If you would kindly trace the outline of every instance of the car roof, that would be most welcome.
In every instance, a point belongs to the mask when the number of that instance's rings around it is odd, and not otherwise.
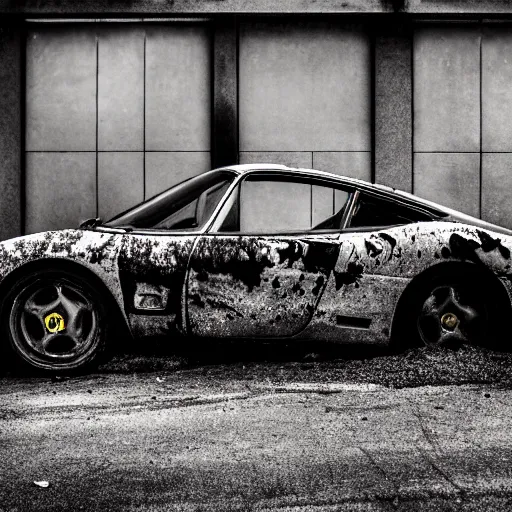
[[[281,164],[257,163],[255,164],[243,164],[228,166],[221,168],[232,170],[241,175],[257,171],[262,171],[279,174],[285,171],[294,174],[321,177],[333,179],[341,183],[357,186],[362,189],[371,190],[382,193],[396,201],[408,204],[412,203],[416,205],[438,213],[450,213],[451,210],[438,204],[414,195],[404,191],[380,184],[371,183],[367,181],[347,176],[314,169],[289,167]]]
[[[393,192],[395,189],[383,185],[375,184],[359,179],[337,174],[319,170],[307,168],[296,168],[278,164],[261,163],[263,164],[242,164],[223,167],[220,169],[232,170],[240,174],[244,174],[255,171],[267,171],[272,173],[274,170],[276,174],[283,171],[286,171],[299,174],[304,174],[316,176],[333,178],[344,182],[356,184],[390,192]]]

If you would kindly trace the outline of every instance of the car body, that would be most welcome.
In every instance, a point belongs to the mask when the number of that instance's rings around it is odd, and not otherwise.
[[[178,336],[234,338],[307,339],[388,344],[403,328],[398,319],[409,311],[403,324],[414,331],[422,314],[438,330],[438,339],[430,340],[420,328],[422,342],[442,342],[452,338],[465,342],[476,337],[463,329],[465,318],[479,336],[490,325],[496,312],[508,314],[512,289],[512,231],[391,188],[319,171],[267,164],[224,167],[190,179],[102,224],[98,220],[84,223],[81,228],[32,234],[0,243],[0,288],[3,340],[17,359],[31,366],[52,371],[69,371],[91,364],[107,343],[107,324],[124,325],[135,338],[163,334],[171,340]],[[410,305],[420,300],[411,313]],[[467,298],[470,287],[474,297]]]

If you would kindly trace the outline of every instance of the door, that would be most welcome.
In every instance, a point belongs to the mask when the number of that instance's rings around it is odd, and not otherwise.
[[[352,194],[350,190],[310,177],[257,172],[246,176],[227,199],[209,232],[199,237],[192,253],[187,281],[187,305],[188,332],[198,336],[231,337],[279,337],[296,335],[306,327],[314,312],[338,257],[340,229],[345,221]]]

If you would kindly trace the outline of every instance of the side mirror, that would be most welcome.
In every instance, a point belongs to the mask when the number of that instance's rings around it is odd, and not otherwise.
[[[101,218],[97,217],[99,218],[90,218],[83,221],[79,224],[79,228],[87,229],[88,228],[93,228],[101,224],[102,222]]]

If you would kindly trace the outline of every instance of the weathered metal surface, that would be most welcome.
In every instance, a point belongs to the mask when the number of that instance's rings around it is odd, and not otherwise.
[[[80,230],[64,230],[39,233],[13,239],[0,243],[0,282],[13,271],[27,263],[42,260],[69,260],[77,263],[87,268],[96,274],[106,285],[123,310],[123,299],[118,277],[118,255],[123,238],[117,234]]]
[[[389,339],[393,317],[399,298],[412,278],[431,267],[446,262],[468,262],[488,269],[499,277],[510,295],[512,278],[511,261],[512,237],[460,224],[441,222],[420,223],[373,232],[349,233],[342,234],[340,238],[341,246],[336,266],[311,323],[303,335],[346,342],[357,341],[385,342]],[[369,330],[339,325],[339,315],[371,319]]]
[[[128,234],[123,236],[123,241],[118,260],[119,276],[123,292],[125,307],[129,317],[130,324],[135,335],[153,335],[162,334],[168,331],[182,330],[182,318],[181,311],[183,286],[189,259],[196,235],[171,236],[165,235],[146,235]],[[162,299],[163,309],[150,316],[146,308],[141,306],[140,294],[143,289],[151,288],[159,294]]]
[[[335,274],[330,278],[319,305],[310,323],[305,331],[301,333],[301,337],[317,339],[325,341],[348,343],[378,343],[385,344],[389,340],[392,315],[401,294],[409,282],[407,279],[370,275],[354,274],[354,282],[336,282]],[[347,326],[340,317],[342,316],[370,320],[369,328],[364,328]]]
[[[193,253],[188,281],[188,312],[190,332],[195,335],[205,336],[268,337],[291,336],[302,330],[308,323],[315,309],[337,257],[338,249],[337,235],[330,237],[315,235],[307,237],[283,237],[205,236],[200,239]]]
[[[89,230],[68,230],[35,234],[0,243],[0,281],[24,264],[40,260],[70,260],[87,268],[100,277],[128,317],[135,335],[161,334],[169,331],[202,336],[238,337],[307,337],[344,342],[360,341],[382,343],[389,339],[393,317],[398,301],[409,282],[427,269],[448,262],[465,262],[494,273],[512,296],[512,237],[476,227],[448,222],[427,222],[369,232],[346,232],[341,234],[269,237],[198,235],[153,235],[108,233]]]

